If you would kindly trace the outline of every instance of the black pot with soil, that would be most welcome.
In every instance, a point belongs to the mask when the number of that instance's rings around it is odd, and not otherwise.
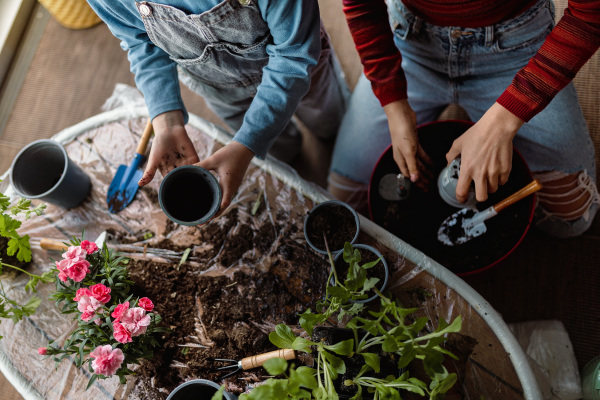
[[[374,261],[379,260],[375,265],[367,270],[367,278],[378,278],[379,282],[376,286],[380,292],[384,292],[389,276],[389,270],[387,262],[381,253],[373,247],[365,244],[354,244],[353,248],[358,250],[361,255],[360,266]],[[343,282],[346,278],[348,274],[349,266],[343,259],[343,251],[337,254],[334,260],[336,271],[338,275],[338,279]],[[368,295],[368,298],[359,300],[351,300],[351,302],[360,303],[366,303],[376,299],[378,295],[375,291],[371,290]]]
[[[311,209],[305,218],[304,229],[305,238],[310,246],[317,252],[323,254],[327,254],[326,239],[330,252],[334,255],[343,250],[345,242],[354,243],[359,234],[360,224],[358,215],[355,210],[345,203],[335,200],[331,200],[320,203]]]
[[[419,142],[435,164],[431,171],[434,177],[431,187],[424,191],[413,184],[407,197],[401,200],[386,200],[380,195],[379,184],[383,177],[390,174],[400,174],[399,169],[393,158],[391,146],[386,150],[379,159],[373,172],[369,188],[369,209],[371,219],[378,224],[460,276],[464,276],[485,270],[497,264],[514,250],[524,237],[531,223],[535,201],[533,195],[510,206],[493,218],[486,221],[487,232],[461,245],[447,246],[437,239],[438,229],[444,220],[459,209],[447,204],[438,193],[435,179],[447,165],[445,155],[450,148],[454,140],[471,127],[473,123],[466,121],[438,121],[418,127]],[[513,149],[512,169],[507,183],[499,187],[497,192],[489,194],[488,201],[477,203],[476,208],[481,211],[508,197],[532,181],[532,176],[526,163],[517,150]]]

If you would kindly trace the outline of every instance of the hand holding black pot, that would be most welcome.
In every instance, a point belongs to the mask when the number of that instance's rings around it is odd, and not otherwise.
[[[512,168],[513,141],[518,129],[525,123],[496,102],[483,116],[480,120],[454,141],[452,147],[445,156],[449,163],[460,155],[461,159],[460,173],[456,189],[456,197],[461,204],[467,201],[469,189],[472,180],[475,184],[476,199],[480,202],[487,201],[488,193],[495,193],[499,187],[507,182]]]
[[[250,149],[238,142],[232,141],[224,147],[218,150],[213,154],[204,160],[194,165],[196,165],[217,173],[222,191],[222,197],[219,209],[214,218],[218,217],[231,203],[239,188],[249,165],[255,154]]]

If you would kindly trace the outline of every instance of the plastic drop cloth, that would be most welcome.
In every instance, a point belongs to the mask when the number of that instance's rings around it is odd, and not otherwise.
[[[78,208],[67,211],[49,204],[42,217],[36,217],[24,223],[21,230],[32,238],[33,262],[30,270],[38,274],[50,267],[50,257],[61,257],[56,253],[48,253],[35,244],[43,237],[67,240],[73,235],[79,236],[85,229],[85,238],[93,241],[103,230],[111,230],[134,239],[149,231],[155,235],[143,243],[152,248],[165,239],[182,246],[192,246],[197,256],[211,243],[197,243],[197,230],[205,227],[173,226],[159,208],[156,197],[161,179],[159,175],[143,190],[139,190],[134,202],[117,214],[108,213],[105,193],[118,165],[127,164],[131,160],[148,115],[138,91],[119,85],[107,106],[112,109],[82,122],[55,135],[54,139],[64,144],[68,154],[92,179],[91,195]],[[450,397],[475,400],[538,399],[542,397],[527,357],[498,313],[477,293],[459,278],[442,266],[365,218],[361,216],[361,233],[358,242],[373,245],[381,251],[390,266],[391,276],[388,287],[404,301],[406,307],[419,307],[420,313],[435,321],[442,317],[449,321],[461,314],[463,321],[461,335],[473,350],[454,368],[460,377],[455,393]],[[42,285],[38,293],[43,302],[35,314],[15,325],[10,320],[0,323],[0,369],[26,399],[129,399],[135,385],[135,377],[131,377],[127,385],[120,386],[117,378],[99,380],[85,392],[89,376],[88,370],[76,368],[70,358],[56,366],[51,359],[42,360],[36,349],[47,344],[51,340],[64,340],[74,326],[70,316],[61,315],[52,302],[46,299],[54,285]],[[284,218],[299,228],[293,240],[304,241],[302,227],[305,214],[314,204],[329,199],[328,194],[317,186],[303,180],[290,168],[272,159],[254,160],[231,208],[256,201],[257,194],[263,191],[263,202],[268,208],[268,219]],[[201,159],[231,139],[225,130],[191,114],[188,129]],[[212,259],[203,269],[208,275],[231,274],[237,268],[268,268],[275,256],[276,238],[270,251],[250,251],[242,262],[224,266]],[[24,294],[25,276],[2,280],[10,298],[23,302],[29,297]],[[255,229],[262,222],[246,212],[239,220]],[[12,194],[6,173],[1,184],[2,193]],[[159,261],[167,256],[158,250],[145,255]],[[135,249],[127,255],[134,257],[145,256]],[[219,224],[227,218],[227,213],[211,223]]]

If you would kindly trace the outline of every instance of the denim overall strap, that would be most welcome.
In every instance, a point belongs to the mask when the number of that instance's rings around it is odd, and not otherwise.
[[[255,1],[226,0],[211,9],[200,14],[189,14],[171,6],[145,1],[136,3],[149,37],[155,45],[162,49],[192,78],[214,88],[230,88],[259,85],[262,75],[262,68],[267,65],[268,59],[266,48],[271,39],[267,24],[263,19]]]

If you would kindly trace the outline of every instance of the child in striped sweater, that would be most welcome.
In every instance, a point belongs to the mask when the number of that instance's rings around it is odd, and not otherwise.
[[[590,226],[599,205],[594,150],[571,80],[600,46],[600,1],[570,0],[564,15],[555,26],[553,0],[487,0],[442,2],[430,0],[385,0],[344,0],[344,12],[365,72],[357,84],[336,143],[329,179],[329,192],[359,208],[374,165],[378,157],[391,142],[395,159],[402,173],[418,185],[425,186],[432,180],[427,167],[431,161],[418,142],[415,126],[434,120],[449,103],[459,104],[476,123],[455,141],[446,156],[448,163],[460,155],[461,166],[456,195],[460,201],[466,200],[470,184],[474,181],[477,200],[483,201],[509,178],[514,145],[525,158],[535,177],[543,183],[536,212],[537,227],[549,234],[561,237],[579,235]]]

